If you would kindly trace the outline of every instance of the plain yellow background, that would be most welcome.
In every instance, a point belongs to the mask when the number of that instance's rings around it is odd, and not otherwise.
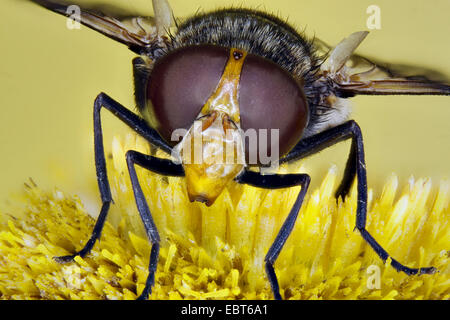
[[[131,60],[135,56],[127,48],[85,27],[80,30],[67,30],[65,18],[24,0],[0,0],[0,153],[0,202],[6,200],[10,192],[17,192],[29,176],[44,188],[57,186],[63,190],[81,194],[91,192],[95,203],[100,202],[95,187],[92,128],[92,106],[97,93],[104,91],[129,108],[133,108],[133,96]],[[172,0],[171,4],[176,17],[187,17],[199,9],[207,10],[234,5],[262,9],[286,18],[299,30],[304,30],[307,36],[316,36],[333,45],[354,31],[366,30],[367,6],[374,4],[381,8],[381,30],[373,30],[358,49],[359,53],[395,63],[405,63],[434,68],[450,76],[450,2],[446,0],[404,0],[400,1],[374,0],[317,1],[305,0],[251,0],[246,1]],[[399,175],[404,184],[412,173],[417,177],[432,177],[434,181],[449,176],[450,136],[450,97],[404,96],[378,97],[363,96],[352,99],[354,105],[352,117],[362,126],[365,143],[369,186],[380,186],[393,171]],[[313,157],[308,162],[319,167],[319,173],[312,177],[315,183],[322,180],[325,170],[334,162],[342,172],[349,147],[348,143]],[[148,15],[152,13],[151,0],[127,0],[107,1],[102,3],[112,3],[129,11]],[[125,127],[104,111],[105,146],[109,145],[113,134]],[[92,2],[80,0],[76,3]]]

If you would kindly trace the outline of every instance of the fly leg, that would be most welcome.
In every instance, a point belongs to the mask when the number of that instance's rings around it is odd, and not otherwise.
[[[281,300],[282,298],[279,291],[279,286],[276,274],[273,266],[281,251],[287,239],[293,230],[298,214],[301,207],[310,182],[310,178],[307,174],[261,175],[255,172],[247,171],[238,177],[238,182],[248,184],[257,187],[271,189],[277,189],[297,186],[301,186],[301,189],[294,204],[265,257],[265,265],[266,271],[274,296],[275,300]]]
[[[364,239],[380,257],[384,261],[388,260],[389,255],[381,246],[370,234],[366,229],[367,203],[367,183],[365,159],[364,148],[361,130],[355,121],[349,121],[345,123],[304,139],[300,141],[286,157],[280,160],[281,163],[300,159],[319,152],[324,149],[347,139],[352,139],[352,146],[343,181],[338,189],[337,196],[347,194],[351,182],[356,175],[357,182],[357,201],[356,228]],[[394,259],[391,259],[391,265],[398,271],[402,271],[409,275],[416,274],[428,274],[436,271],[434,267],[416,268],[410,268],[403,265]]]
[[[94,138],[95,160],[97,178],[102,204],[101,210],[96,222],[91,236],[83,248],[79,251],[71,255],[62,256],[53,258],[60,263],[70,262],[77,256],[83,257],[90,252],[94,245],[96,240],[100,238],[102,229],[108,213],[112,199],[109,182],[108,181],[104,149],[100,112],[103,107],[110,111],[110,112],[142,136],[152,144],[169,153],[171,149],[162,139],[154,129],[150,127],[144,120],[115,101],[104,93],[100,93],[95,100],[93,113],[94,123]]]
[[[136,165],[163,175],[178,176],[184,176],[184,171],[181,165],[174,164],[172,161],[158,158],[140,153],[136,151],[128,151],[126,154],[126,159],[132,186],[137,208],[143,222],[146,233],[152,245],[148,270],[149,272],[144,289],[138,298],[140,300],[144,300],[148,298],[155,280],[155,275],[159,254],[159,249],[160,237],[156,226],[154,222],[136,173],[135,166]]]

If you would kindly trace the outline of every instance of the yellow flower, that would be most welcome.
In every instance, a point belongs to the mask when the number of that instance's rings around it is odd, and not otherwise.
[[[397,177],[391,176],[381,192],[369,190],[367,229],[393,257],[409,267],[435,266],[440,272],[432,275],[408,276],[393,269],[387,260],[385,265],[354,229],[356,208],[356,189],[352,190],[345,202],[335,200],[333,193],[337,182],[337,173],[333,166],[318,189],[309,191],[299,215],[295,228],[275,264],[282,296],[287,299],[450,299],[449,250],[450,241],[449,214],[450,184],[445,180],[433,191],[431,181],[425,179],[411,180],[407,186],[399,187]],[[12,213],[0,212],[0,299],[133,299],[143,290],[147,274],[150,247],[137,213],[124,159],[124,150],[150,151],[142,139],[129,135],[124,141],[114,138],[112,157],[108,170],[115,203],[111,213],[111,223],[106,223],[100,240],[86,258],[77,257],[75,262],[62,265],[55,262],[51,257],[69,254],[82,248],[89,237],[95,221],[89,216],[78,198],[67,195],[60,191],[44,192],[31,183]],[[265,190],[231,183],[212,207],[188,201],[183,178],[164,177],[139,169],[139,178],[161,236],[162,244],[155,284],[149,299],[272,299],[272,293],[264,271],[264,257],[295,199],[301,187],[281,190]],[[306,170],[297,164],[280,170],[300,172]]]

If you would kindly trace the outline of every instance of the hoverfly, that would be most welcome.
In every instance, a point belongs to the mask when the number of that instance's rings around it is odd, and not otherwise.
[[[302,186],[298,197],[265,257],[265,268],[275,299],[281,299],[277,277],[273,266],[292,230],[310,182],[310,175],[299,173],[265,175],[250,168],[263,168],[268,165],[261,155],[277,148],[276,161],[282,163],[299,160],[345,140],[351,140],[351,148],[343,179],[335,195],[344,199],[356,177],[358,197],[355,228],[384,262],[390,256],[366,230],[367,198],[367,185],[364,146],[360,126],[349,118],[347,99],[357,95],[450,95],[450,85],[423,77],[407,76],[353,53],[367,35],[367,32],[355,32],[342,41],[333,49],[318,40],[308,41],[289,25],[278,18],[263,12],[246,9],[224,9],[204,14],[198,14],[177,25],[174,33],[167,31],[175,22],[167,0],[153,0],[155,16],[152,21],[137,17],[125,22],[92,10],[81,10],[79,17],[81,23],[125,45],[139,56],[132,60],[135,90],[135,100],[139,114],[133,113],[105,93],[100,93],[94,101],[94,144],[98,186],[101,194],[102,206],[91,236],[84,248],[74,254],[55,258],[59,262],[64,263],[89,253],[101,233],[112,199],[106,168],[100,112],[104,107],[153,145],[177,159],[163,159],[130,150],[125,155],[137,207],[152,246],[146,284],[139,298],[144,299],[151,293],[158,260],[160,237],[137,177],[135,166],[139,166],[162,175],[185,177],[190,200],[203,202],[210,207],[229,181],[261,188],[274,189]],[[246,143],[242,131],[253,130],[276,130],[279,140],[274,144]],[[434,267],[410,268],[391,258],[391,264],[396,270],[411,274],[434,273]],[[68,6],[44,0],[32,0],[37,3],[62,15],[69,16]],[[214,159],[215,151],[232,151],[231,162],[205,161]],[[204,161],[191,163],[185,155],[193,150]],[[179,129],[185,129],[180,141],[173,139],[173,133]],[[195,137],[201,137],[199,150],[195,149]]]

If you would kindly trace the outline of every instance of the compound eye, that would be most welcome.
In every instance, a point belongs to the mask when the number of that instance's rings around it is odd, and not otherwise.
[[[247,138],[245,142],[247,163],[252,164],[252,159],[257,159],[257,165],[268,164],[261,160],[261,155],[270,157],[272,159],[277,159],[288,153],[300,139],[308,121],[308,110],[307,101],[303,91],[302,84],[298,83],[292,76],[276,64],[261,57],[249,54],[244,63],[240,80],[239,99],[241,126]],[[278,155],[272,155],[271,143],[278,143]],[[252,136],[248,130],[256,132],[258,141],[255,147],[255,142],[248,138]],[[278,130],[278,139],[270,139],[273,130]],[[266,132],[267,136],[261,135],[262,130]]]
[[[147,96],[151,101],[153,112],[157,125],[157,130],[169,144],[174,145],[180,142],[171,140],[172,132],[177,129],[189,129],[208,99],[212,95],[220,80],[228,58],[229,53],[224,47],[205,46],[191,46],[174,51],[157,61],[151,73],[147,89]]]

